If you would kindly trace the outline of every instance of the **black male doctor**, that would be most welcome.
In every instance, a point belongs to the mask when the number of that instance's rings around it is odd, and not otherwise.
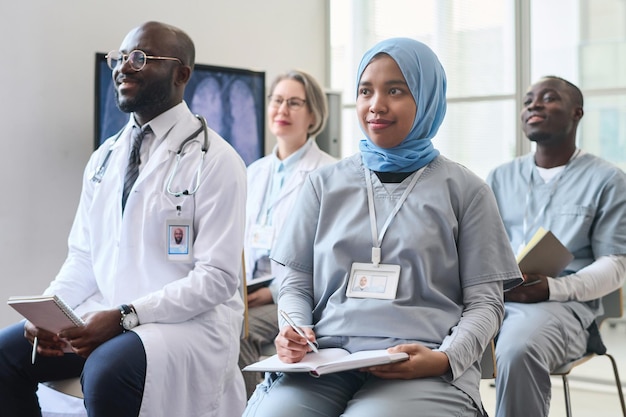
[[[192,40],[180,29],[157,22],[148,22],[130,31],[119,48],[108,55],[120,109],[131,114],[128,123],[119,136],[108,139],[91,157],[85,170],[79,206],[69,238],[69,252],[63,267],[44,293],[59,295],[85,319],[85,327],[64,330],[56,336],[25,322],[0,330],[0,351],[8,353],[0,357],[0,402],[3,416],[40,416],[36,396],[37,381],[81,376],[86,407],[90,416],[240,416],[245,406],[244,384],[237,363],[244,305],[237,290],[242,251],[246,188],[245,165],[232,147],[191,113],[182,97],[193,68],[195,51]],[[181,254],[170,250],[170,232],[179,226],[188,232],[189,251]],[[144,134],[138,151],[133,150],[132,143],[140,131]],[[63,338],[69,341],[74,353],[62,354]],[[31,348],[37,336],[36,361],[31,365]],[[123,187],[128,184],[127,198]]]

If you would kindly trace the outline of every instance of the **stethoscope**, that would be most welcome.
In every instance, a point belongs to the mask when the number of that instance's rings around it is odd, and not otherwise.
[[[196,117],[201,123],[201,127],[195,131],[181,143],[176,153],[176,160],[173,168],[168,177],[166,184],[166,191],[171,195],[178,197],[185,195],[188,196],[195,194],[199,188],[203,162],[209,146],[208,137],[208,130],[205,118],[197,114]],[[187,189],[179,191],[172,191],[171,185],[178,171],[184,148],[187,144],[198,136],[202,132],[204,132],[204,142],[201,151],[201,155],[195,177],[195,184],[191,190]],[[124,130],[123,128],[116,136],[108,150],[102,162],[91,178],[91,181],[98,183],[101,182],[106,171],[111,154],[114,150],[114,146]]]

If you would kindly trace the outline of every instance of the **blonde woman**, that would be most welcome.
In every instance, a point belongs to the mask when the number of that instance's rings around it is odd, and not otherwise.
[[[270,251],[281,231],[283,223],[290,213],[299,191],[307,175],[316,168],[335,162],[334,158],[320,149],[315,141],[315,136],[324,129],[328,116],[328,107],[325,93],[317,81],[309,74],[300,70],[292,70],[275,78],[270,88],[267,111],[269,129],[275,135],[277,143],[271,154],[251,164],[248,168],[248,193],[246,211],[246,232],[245,251],[247,283],[271,278],[258,285],[250,286],[248,296],[249,318],[249,337],[242,342],[239,365],[243,367],[258,360],[262,346],[272,342],[278,333],[278,324],[276,304],[280,282],[276,279],[269,257]],[[253,392],[260,377],[258,373],[243,372],[248,396]]]

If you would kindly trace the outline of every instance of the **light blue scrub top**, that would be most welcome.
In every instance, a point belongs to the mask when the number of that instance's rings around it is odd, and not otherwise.
[[[584,153],[572,160],[558,177],[547,183],[542,180],[534,162],[533,152],[497,168],[489,174],[487,181],[494,191],[512,249],[517,250],[524,241],[524,215],[527,219],[526,242],[540,226],[550,231],[576,256],[561,275],[571,274],[590,264],[600,256],[626,254],[626,174],[615,166],[591,154]],[[575,311],[585,328],[589,326],[597,314],[601,314],[601,303],[597,300],[585,303],[571,301],[567,303]]]

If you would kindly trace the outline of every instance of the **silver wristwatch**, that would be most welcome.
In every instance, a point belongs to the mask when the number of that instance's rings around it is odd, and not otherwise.
[[[131,307],[125,304],[121,304],[119,308],[121,315],[120,325],[123,329],[124,332],[130,330],[139,325],[139,322],[137,314],[133,307]]]

